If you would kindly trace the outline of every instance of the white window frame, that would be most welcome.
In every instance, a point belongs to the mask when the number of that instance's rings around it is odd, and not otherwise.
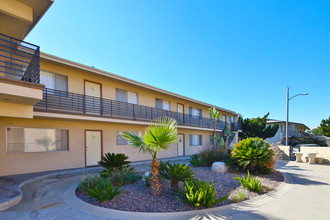
[[[117,87],[115,92],[116,92],[115,96],[116,94],[116,101],[124,102],[132,104],[137,104],[138,106],[139,102],[139,98],[138,93],[122,89],[118,88]],[[126,92],[126,96],[127,100],[125,101],[123,101],[117,100],[117,91],[120,90]],[[128,98],[129,94],[135,94],[136,96],[136,103],[128,102],[129,99]]]

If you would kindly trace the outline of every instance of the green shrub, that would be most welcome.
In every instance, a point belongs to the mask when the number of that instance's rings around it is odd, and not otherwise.
[[[122,183],[123,184],[132,183],[136,182],[141,179],[141,176],[137,175],[134,169],[132,168],[124,167],[126,168],[123,168],[115,170],[107,169],[108,170],[103,170],[100,174],[102,177],[107,178],[114,184]]]
[[[244,176],[240,177],[237,175],[233,178],[238,180],[240,180],[239,181],[243,187],[244,188],[248,189],[249,191],[258,192],[256,193],[261,193],[261,184],[259,179],[255,177],[250,177],[250,174],[248,170],[248,176],[245,178]]]
[[[113,185],[109,180],[99,184],[94,188],[90,189],[88,189],[88,196],[91,198],[95,198],[100,201],[107,201],[111,200],[117,195],[121,193],[122,192],[118,189],[120,188],[122,184],[118,184],[115,189]]]
[[[199,156],[203,162],[203,165],[207,167],[211,167],[214,162],[224,161],[227,157],[228,153],[228,149],[224,148],[214,148],[212,149],[208,149],[204,150],[199,153]]]
[[[190,156],[190,158],[189,163],[194,167],[201,167],[203,165],[203,161],[199,156],[198,154],[194,154]]]
[[[243,171],[249,170],[253,173],[269,173],[273,169],[275,161],[274,152],[269,144],[263,140],[259,138],[248,138],[243,140],[236,144],[231,152],[231,157],[229,161],[227,161],[231,168],[238,170],[245,170]]]
[[[243,201],[247,199],[247,195],[246,192],[242,191],[239,191],[237,195],[232,198],[231,200],[236,203],[239,202]]]
[[[112,169],[117,170],[115,169],[120,169],[125,167],[129,167],[131,162],[129,161],[127,161],[129,157],[124,154],[106,153],[101,157],[101,161],[98,162],[99,166],[100,164],[102,168],[106,170]]]
[[[169,163],[170,165],[169,161],[163,162],[164,161],[160,161],[159,164],[159,172],[160,172],[164,171],[167,167]]]
[[[150,178],[151,174],[147,176],[143,175],[145,176],[142,177],[144,180],[147,187],[150,187]]]
[[[88,192],[88,189],[92,189],[96,187],[97,185],[106,181],[104,178],[98,175],[93,175],[87,176],[83,175],[80,182],[79,181],[78,189],[86,193]]]
[[[179,194],[184,198],[175,197],[185,203],[190,204],[196,207],[211,207],[217,203],[222,201],[228,198],[230,194],[227,194],[226,196],[217,199],[217,193],[215,192],[213,180],[211,183],[204,181],[206,180],[199,181],[201,180],[187,180],[189,181],[185,181],[185,184],[184,189],[178,190]]]
[[[163,180],[164,179],[170,180],[172,189],[173,188],[177,190],[179,181],[183,181],[191,179],[194,177],[194,173],[189,166],[182,164],[173,164],[168,163],[160,172],[160,176]]]

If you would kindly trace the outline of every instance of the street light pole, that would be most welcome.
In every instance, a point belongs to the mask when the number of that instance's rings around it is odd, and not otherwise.
[[[287,87],[287,110],[286,125],[286,146],[288,146],[288,129],[289,113],[289,87]],[[291,152],[289,152],[290,154],[290,160],[291,158]]]
[[[310,93],[307,93],[307,92],[295,95],[290,98],[289,97],[289,87],[287,87],[287,110],[286,125],[286,146],[290,145],[289,144],[288,139],[288,132],[289,128],[288,130],[289,120],[289,101],[297,96],[303,95],[307,95]],[[291,155],[292,149],[291,144],[289,150],[289,155],[291,161]]]

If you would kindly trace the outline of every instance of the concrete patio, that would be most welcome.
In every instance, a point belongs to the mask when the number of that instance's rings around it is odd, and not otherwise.
[[[85,203],[79,203],[72,195],[72,186],[79,182],[83,169],[60,174],[48,173],[42,177],[32,177],[37,179],[30,181],[22,187],[23,196],[21,201],[16,205],[0,213],[0,219],[134,219],[231,219],[330,219],[330,214],[328,208],[330,193],[330,166],[324,165],[290,162],[281,161],[278,165],[277,169],[284,173],[286,178],[285,183],[275,190],[270,193],[248,201],[226,206],[190,212],[146,214],[121,212],[110,212]],[[139,167],[143,170],[146,165],[140,164]]]

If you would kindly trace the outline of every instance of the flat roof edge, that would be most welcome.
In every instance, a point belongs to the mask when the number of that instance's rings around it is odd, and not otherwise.
[[[143,83],[115,74],[99,69],[92,67],[73,61],[69,60],[59,57],[43,52],[41,52],[40,55],[42,59],[47,59],[45,60],[56,62],[73,67],[80,69],[100,75],[111,78],[138,86],[155,91],[175,97],[196,103],[202,105],[209,107],[215,106],[213,105],[184,96],[165,90],[156,87]],[[215,107],[219,110],[239,116],[241,116],[242,115],[233,111],[216,106]]]

